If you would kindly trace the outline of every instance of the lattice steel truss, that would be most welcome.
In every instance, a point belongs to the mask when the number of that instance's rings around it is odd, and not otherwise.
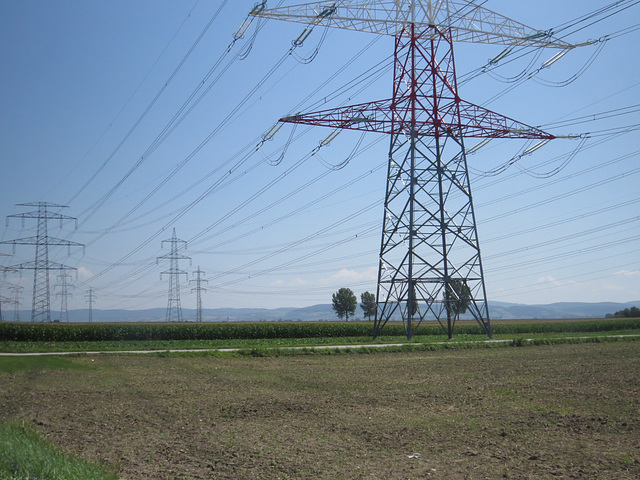
[[[391,138],[377,289],[378,312],[374,324],[375,337],[390,319],[401,315],[409,340],[425,318],[435,317],[451,338],[462,301],[488,336],[492,335],[464,143],[464,137],[501,138],[554,139],[553,135],[461,99],[458,94],[453,49],[454,41],[519,45],[568,49],[571,45],[470,2],[449,0],[429,1],[408,0],[378,1],[355,0],[340,2],[326,1],[269,9],[264,2],[253,9],[250,15],[304,23],[311,29],[319,25],[395,36],[393,96],[385,100],[284,117],[280,121],[389,134]]]
[[[169,260],[170,264],[169,270],[163,271],[160,276],[165,275],[169,275],[169,281],[168,302],[166,314],[166,322],[177,321],[182,322],[183,320],[180,297],[180,284],[179,279],[181,274],[188,276],[187,272],[179,269],[179,260],[184,259],[192,260],[191,258],[180,253],[179,250],[186,248],[186,241],[178,239],[174,227],[172,237],[172,239],[164,240],[160,244],[170,243],[171,247],[170,253],[163,256],[157,257],[157,262],[160,260]]]
[[[54,211],[69,207],[46,202],[16,204],[17,206],[30,207],[37,207],[36,211],[13,215],[9,215],[6,219],[15,218],[28,219],[37,219],[37,235],[30,237],[0,242],[0,244],[25,245],[36,245],[35,261],[22,263],[7,268],[18,270],[34,270],[32,313],[32,322],[51,322],[50,277],[50,271],[57,271],[64,272],[77,270],[76,268],[54,262],[49,260],[49,246],[67,246],[70,254],[71,247],[85,246],[78,243],[49,236],[48,231],[48,220],[59,220],[61,228],[64,221],[69,220],[78,221],[73,217],[63,215]]]
[[[197,297],[197,301],[196,322],[202,322],[202,299],[201,294],[203,291],[206,292],[206,289],[202,287],[202,283],[208,283],[208,281],[202,277],[205,272],[201,270],[199,265],[197,269],[194,273],[197,278],[190,280],[190,285],[195,283],[196,287],[191,289],[192,294],[195,290]]]
[[[62,274],[58,275],[58,280],[61,282],[56,286],[61,290],[56,295],[60,296],[60,322],[69,322],[68,307],[68,297],[73,295],[68,291],[75,289],[75,286],[70,284],[69,280],[72,276],[63,272]]]
[[[89,303],[88,321],[91,322],[93,321],[93,305],[95,301],[96,296],[95,295],[95,290],[92,288],[88,288],[90,289],[85,292],[85,303]]]

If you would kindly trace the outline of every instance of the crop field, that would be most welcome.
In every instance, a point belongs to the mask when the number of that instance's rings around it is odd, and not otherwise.
[[[501,348],[421,350],[359,354],[224,357],[212,354],[90,355],[59,357],[0,357],[0,421],[38,434],[73,457],[101,464],[124,479],[486,479],[505,478],[530,479],[640,479],[640,341],[616,341]]]

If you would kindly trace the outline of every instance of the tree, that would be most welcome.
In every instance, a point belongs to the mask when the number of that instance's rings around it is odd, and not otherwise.
[[[341,319],[344,317],[347,322],[350,315],[355,315],[355,311],[358,303],[356,296],[350,288],[340,288],[337,292],[332,295],[332,305],[337,316]]]
[[[450,310],[457,318],[460,314],[464,314],[467,310],[471,302],[471,290],[463,279],[454,279],[449,284],[452,291],[449,295],[449,302],[448,302]]]
[[[638,307],[632,306],[632,307],[624,309],[625,310],[617,311],[613,316],[613,317],[618,318],[636,318],[640,317],[640,310]]]
[[[370,318],[376,315],[377,311],[377,304],[375,295],[369,292],[365,292],[361,294],[361,303],[360,305],[363,311],[363,315],[370,320]]]

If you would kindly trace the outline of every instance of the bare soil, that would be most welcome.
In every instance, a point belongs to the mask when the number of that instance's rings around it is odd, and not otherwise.
[[[450,351],[255,358],[113,356],[73,357],[73,362],[87,369],[33,370],[0,374],[0,421],[24,422],[68,452],[113,466],[124,479],[541,479],[640,479],[640,342],[606,343]]]

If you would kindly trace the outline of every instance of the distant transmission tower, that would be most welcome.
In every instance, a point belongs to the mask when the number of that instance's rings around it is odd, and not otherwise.
[[[95,300],[95,291],[92,287],[90,289],[86,291],[85,295],[86,301],[84,302],[89,303],[89,317],[88,321],[92,323],[93,311],[93,304]]]
[[[468,1],[460,0],[359,0],[344,2],[332,0],[265,9],[265,2],[253,9],[249,15],[303,23],[307,25],[301,37],[306,38],[313,28],[319,25],[392,36],[395,40],[393,93],[390,99],[285,117],[280,122],[323,126],[387,134],[390,138],[387,181],[379,262],[377,296],[378,308],[374,326],[374,336],[378,336],[386,323],[394,316],[401,316],[409,340],[425,317],[435,317],[450,338],[462,303],[466,303],[470,312],[488,336],[492,336],[464,142],[465,137],[498,138],[553,139],[552,135],[461,99],[458,93],[453,51],[454,41],[568,49],[571,45],[552,37],[549,33],[533,29]]]
[[[0,242],[2,244],[24,245],[36,245],[35,261],[14,265],[7,268],[22,270],[34,270],[32,313],[32,322],[51,322],[50,281],[50,271],[75,271],[76,268],[49,261],[49,246],[67,246],[70,250],[72,246],[84,246],[81,244],[48,236],[48,220],[59,220],[61,229],[64,220],[77,220],[73,217],[52,212],[51,208],[56,210],[69,207],[60,205],[44,202],[16,204],[17,206],[30,207],[37,207],[36,211],[13,215],[10,215],[6,218],[22,218],[24,224],[24,219],[37,219],[37,236]]]
[[[183,322],[180,298],[180,290],[179,279],[180,275],[186,275],[188,278],[188,273],[179,269],[178,260],[185,259],[191,260],[190,258],[179,253],[180,248],[186,248],[186,241],[177,239],[175,228],[174,227],[172,238],[161,242],[162,247],[168,241],[171,245],[171,250],[169,254],[163,256],[157,257],[157,262],[160,260],[169,260],[170,264],[169,270],[161,272],[161,279],[164,274],[169,275],[169,283],[168,302],[166,316],[166,322],[175,321]]]
[[[68,311],[68,304],[67,300],[68,296],[73,296],[68,290],[76,288],[68,283],[68,279],[72,278],[72,276],[63,272],[62,274],[58,275],[58,279],[60,280],[60,284],[56,286],[60,288],[60,292],[56,293],[61,297],[60,322],[69,322]]]
[[[0,321],[3,321],[4,317],[3,318],[2,305],[3,303],[7,304],[9,303],[13,303],[13,300],[9,298],[1,296],[0,294]],[[0,273],[1,271],[5,277],[7,273],[12,272],[17,272],[17,270],[10,268],[2,266],[0,266]],[[2,253],[0,253],[0,256],[10,256],[10,255]],[[13,286],[10,285],[8,288],[11,289]]]
[[[20,320],[20,314],[19,316],[20,307],[22,299],[21,291],[22,291],[24,287],[17,285],[10,285],[8,288],[13,291],[12,301],[14,308],[14,321],[16,322]]]
[[[12,300],[9,298],[0,295],[0,322],[4,320],[2,306],[2,304],[7,304],[12,303]]]
[[[208,280],[202,278],[202,276],[205,272],[200,270],[199,265],[197,270],[198,271],[194,272],[197,278],[190,280],[190,283],[195,283],[196,287],[192,289],[192,293],[195,291],[197,295],[197,307],[196,322],[202,322],[202,306],[201,293],[202,291],[206,292],[206,289],[202,288],[201,284],[204,282],[208,284]]]

